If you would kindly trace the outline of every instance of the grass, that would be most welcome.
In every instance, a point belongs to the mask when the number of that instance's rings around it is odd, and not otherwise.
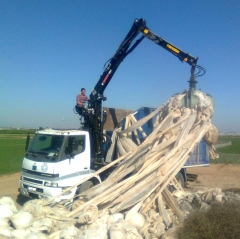
[[[212,204],[210,209],[206,211],[202,212],[198,211],[189,215],[187,219],[183,222],[182,226],[176,230],[176,237],[179,239],[233,239],[240,238],[240,201],[234,202],[226,202],[223,204],[218,203]]]
[[[15,173],[21,171],[22,160],[25,154],[25,146],[26,138],[28,133],[34,134],[36,130],[26,130],[20,129],[22,130],[0,130],[0,175],[7,174]],[[220,156],[220,158],[216,160],[210,160],[210,163],[233,164],[240,164],[240,136],[220,136],[217,143],[223,143],[231,141],[233,145],[222,148],[217,149],[217,152]]]
[[[217,159],[210,159],[210,163],[213,164],[227,164],[240,165],[240,154],[231,154],[219,153],[218,151],[219,158]]]
[[[210,163],[229,164],[240,164],[240,136],[219,136],[218,142],[217,143],[219,144],[228,142],[232,141],[232,145],[220,148],[219,148],[216,150],[219,155],[219,159],[211,160],[210,159]]]
[[[0,175],[13,173],[21,171],[21,166],[23,157],[25,153],[25,140],[26,139],[13,137],[3,138],[0,137],[0,164],[1,166]]]
[[[218,144],[219,143],[223,142],[221,143],[230,142],[231,140],[232,144],[232,145],[217,149],[217,152],[221,153],[234,154],[240,154],[240,136],[220,136],[218,140]]]
[[[20,130],[16,129],[11,130],[5,129],[7,130],[0,130],[0,135],[27,135],[29,133],[33,134],[37,131],[32,129],[27,130],[23,129],[18,129]]]
[[[16,130],[0,130],[0,175],[16,173],[21,171],[22,163],[23,158],[25,154],[25,151],[26,139],[28,132],[32,132],[34,131],[24,130],[17,130],[17,134],[16,135]]]

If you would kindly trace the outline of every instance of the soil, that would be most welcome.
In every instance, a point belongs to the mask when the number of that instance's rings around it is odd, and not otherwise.
[[[194,181],[188,181],[186,187],[185,191],[190,191],[188,190],[195,191],[208,187],[216,187],[220,188],[224,191],[232,191],[236,193],[240,193],[240,165],[230,165],[212,164],[206,167],[202,167],[188,168],[186,173],[198,175]],[[10,175],[0,176],[0,197],[5,196],[9,196],[13,198],[16,203],[16,206],[20,209],[25,202],[30,199],[25,197],[18,193],[19,181],[20,173]]]
[[[16,203],[17,208],[19,209],[23,206],[25,202],[29,200],[29,198],[23,196],[18,192],[19,184],[20,173],[15,173],[17,174],[12,174],[8,175],[0,176],[0,198],[3,196],[8,196],[12,198]]]
[[[212,187],[210,188],[216,187],[220,188],[224,191],[231,191],[236,193],[240,193],[240,165],[235,165],[215,164],[211,164],[210,166],[204,167],[187,168],[187,173],[191,174],[195,174],[197,175],[197,179],[195,181],[191,182],[187,181],[187,188],[195,190],[201,189],[207,187]]]

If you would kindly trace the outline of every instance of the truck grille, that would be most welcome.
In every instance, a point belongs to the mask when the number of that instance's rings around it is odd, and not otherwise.
[[[25,177],[23,177],[23,180],[26,181],[30,182],[41,185],[43,184],[43,181],[33,179]]]
[[[37,175],[46,177],[55,178],[59,177],[59,174],[50,174],[46,173],[38,172],[32,170],[28,170],[23,168],[22,171],[27,173]]]

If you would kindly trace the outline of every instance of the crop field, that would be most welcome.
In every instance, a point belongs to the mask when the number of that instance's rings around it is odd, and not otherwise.
[[[220,148],[219,147],[218,152],[223,153],[236,154],[240,154],[240,136],[220,136],[218,140],[218,142],[230,142],[231,140],[232,144],[233,145],[226,147]]]
[[[232,144],[228,146],[222,148],[218,148],[217,151],[217,152],[219,155],[219,159],[215,160],[211,160],[211,163],[228,164],[240,164],[240,136],[219,136],[218,142],[216,143],[222,143],[231,142]]]
[[[4,174],[9,174],[22,171],[21,170],[22,160],[25,154],[25,149],[26,139],[28,132],[32,133],[35,131],[17,130],[1,130],[0,133],[0,176]]]
[[[19,136],[26,137],[28,133],[33,134],[34,134],[36,130],[31,129],[27,130],[21,129],[23,130],[19,130],[15,129],[17,130],[0,130],[0,136],[6,136],[10,135]]]
[[[21,171],[22,160],[25,154],[25,150],[26,140],[27,134],[30,133],[32,139],[35,130],[0,130],[0,176],[6,174],[16,173]],[[217,149],[217,153],[219,154],[220,158],[216,160],[211,160],[211,163],[218,164],[240,164],[240,136],[220,136],[217,143],[222,143],[231,141],[232,145]]]

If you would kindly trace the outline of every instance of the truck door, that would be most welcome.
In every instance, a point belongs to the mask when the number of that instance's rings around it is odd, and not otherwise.
[[[65,175],[79,172],[80,174],[90,170],[90,161],[89,154],[88,150],[86,146],[86,139],[85,135],[72,135],[74,136],[69,136],[65,142],[59,163],[64,162],[61,166],[59,165],[61,168],[62,175]]]

